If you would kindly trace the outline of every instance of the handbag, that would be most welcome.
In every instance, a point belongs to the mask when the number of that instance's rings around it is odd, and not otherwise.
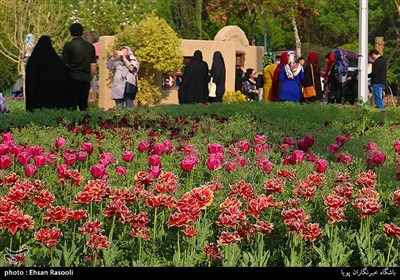
[[[211,77],[209,84],[208,82],[209,97],[216,97],[216,84],[213,82],[213,78]]]
[[[304,87],[303,92],[303,97],[305,98],[309,98],[314,97],[318,94],[316,94],[316,90],[314,84],[314,79],[313,66],[311,63],[310,65],[312,76],[312,86],[310,86]]]
[[[131,99],[135,99],[136,98],[137,90],[137,86],[128,82],[125,83],[124,97],[127,97]]]

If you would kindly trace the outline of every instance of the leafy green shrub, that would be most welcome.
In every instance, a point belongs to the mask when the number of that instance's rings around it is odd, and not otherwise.
[[[180,40],[174,31],[164,19],[159,18],[153,14],[151,14],[139,23],[126,26],[122,32],[117,35],[115,45],[120,46],[126,45],[131,47],[140,64],[139,76],[140,78],[139,84],[143,82],[143,85],[139,85],[139,90],[137,98],[138,104],[149,105],[160,101],[161,91],[156,85],[154,79],[156,71],[165,72],[170,72],[181,68],[183,55],[180,48]]]

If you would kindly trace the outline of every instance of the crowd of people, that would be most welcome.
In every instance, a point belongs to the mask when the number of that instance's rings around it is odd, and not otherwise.
[[[260,100],[266,103],[273,101],[304,103],[318,102],[323,103],[345,103],[354,104],[358,95],[358,70],[349,73],[349,64],[342,49],[338,48],[325,55],[326,68],[323,72],[320,68],[318,54],[311,50],[306,57],[296,57],[295,51],[282,51],[278,65],[274,60],[274,55],[271,51],[266,53],[262,73],[257,73],[253,67],[245,69],[241,63],[237,61],[235,76],[235,91],[241,91],[249,102]],[[194,103],[221,102],[225,89],[225,68],[221,52],[214,52],[213,65],[210,72],[207,64],[202,58],[201,50],[197,50],[194,54],[192,61],[185,68],[182,84],[179,89],[179,104]],[[369,75],[375,107],[384,109],[383,101],[387,67],[386,62],[376,49],[372,49],[368,55],[374,60],[372,71]],[[209,97],[207,85],[211,78],[218,84],[217,97]],[[304,94],[304,88],[313,87],[315,93],[311,97]]]
[[[302,103],[307,102],[336,103],[348,103],[353,104],[357,98],[358,71],[348,74],[348,62],[342,49],[336,49],[325,55],[326,68],[323,72],[319,66],[318,54],[312,50],[307,57],[297,57],[294,51],[281,52],[279,64],[275,64],[275,55],[271,52],[267,52],[264,57],[262,73],[258,73],[254,68],[243,68],[244,63],[237,58],[235,77],[235,91],[241,91],[249,102],[259,100],[266,103],[273,101]],[[45,35],[41,36],[34,48],[26,64],[26,79],[25,86],[26,110],[31,111],[42,108],[79,110],[83,111],[87,110],[90,86],[96,71],[96,64],[97,60],[94,46],[82,38],[83,32],[83,26],[79,23],[73,23],[69,29],[72,39],[64,45],[61,57],[56,53],[50,37]],[[179,104],[222,102],[226,89],[226,70],[223,56],[220,51],[214,51],[211,68],[203,58],[202,50],[196,50],[191,61],[187,64],[179,77],[179,85],[177,80]],[[114,75],[110,98],[114,100],[117,108],[132,108],[136,97],[139,66],[139,62],[129,46],[122,46],[107,63],[107,68],[114,71]],[[373,96],[373,100],[377,108],[384,109],[383,97],[386,81],[387,66],[384,57],[374,48],[369,54],[373,61],[372,71],[369,75]],[[173,76],[168,76],[163,82],[163,89],[170,88],[173,83]],[[313,87],[313,96],[307,96],[303,94],[305,88]],[[215,85],[215,93],[210,94],[208,85],[212,81]]]

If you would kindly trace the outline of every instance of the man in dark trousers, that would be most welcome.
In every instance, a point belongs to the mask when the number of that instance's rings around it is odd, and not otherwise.
[[[377,49],[373,49],[368,53],[374,61],[372,68],[372,72],[368,76],[368,78],[371,78],[371,84],[374,96],[374,99],[376,107],[384,111],[383,96],[383,92],[385,88],[386,83],[387,71],[387,64],[385,59],[381,55]]]
[[[82,38],[83,32],[83,26],[79,23],[73,23],[70,27],[70,32],[73,37],[73,39],[65,44],[62,53],[62,59],[67,64],[69,71],[69,103],[70,103],[69,107],[75,111],[78,106],[81,111],[85,111],[88,107],[88,99],[90,88],[90,84],[95,74],[96,68],[96,60],[95,49],[93,45]]]

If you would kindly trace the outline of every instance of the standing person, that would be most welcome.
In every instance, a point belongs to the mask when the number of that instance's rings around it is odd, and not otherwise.
[[[191,61],[186,66],[183,74],[182,81],[181,85],[178,90],[178,94],[179,104],[202,103],[208,103],[208,92],[209,70],[208,65],[203,59],[201,50],[196,50]]]
[[[111,99],[114,99],[116,104],[116,108],[132,108],[135,97],[136,99],[137,87],[137,79],[139,68],[139,63],[129,46],[124,46],[120,48],[120,50],[115,52],[116,58],[118,59],[110,59],[107,64],[107,68],[115,70],[112,86],[111,95]],[[129,88],[131,88],[131,92],[129,92]],[[130,85],[126,86],[128,82]]]
[[[335,49],[334,52],[335,63],[333,64],[329,73],[328,80],[328,88],[329,86],[328,95],[328,103],[343,103],[344,95],[346,87],[348,70],[348,63],[346,57],[341,49]]]
[[[288,62],[285,66],[280,69],[279,75],[279,79],[281,82],[281,88],[278,97],[280,101],[290,101],[294,102],[299,103],[301,99],[301,82],[304,78],[304,74],[303,67],[299,64],[295,62],[295,54],[293,50],[288,53]]]
[[[314,85],[315,90],[317,95],[314,97],[310,97],[312,98],[304,99],[310,102],[321,101],[323,100],[323,93],[321,83],[321,76],[320,69],[318,65],[319,61],[318,58],[318,54],[315,52],[311,51],[308,55],[307,60],[307,64],[305,65],[304,72],[304,79],[302,84],[305,88],[306,87]]]
[[[62,58],[69,68],[70,86],[69,84],[70,106],[74,111],[78,106],[81,111],[85,111],[88,107],[88,99],[91,82],[95,74],[96,68],[96,60],[95,49],[93,45],[82,38],[83,32],[83,26],[79,23],[73,23],[70,27],[70,33],[73,37],[73,39],[65,44],[62,53]]]
[[[299,64],[304,68],[306,63],[305,58],[301,56],[297,59],[297,63]]]
[[[375,106],[380,109],[384,110],[383,96],[383,92],[385,88],[387,76],[387,64],[385,59],[381,55],[377,49],[373,49],[368,53],[374,61],[372,67],[372,72],[368,76],[368,78],[371,78],[371,84],[374,96]]]
[[[45,108],[54,109],[68,108],[68,69],[65,63],[60,58],[53,47],[51,38],[45,35],[40,37],[27,62],[26,69],[26,111],[32,111],[35,109]]]
[[[222,99],[225,92],[226,71],[225,66],[224,60],[221,52],[219,51],[215,51],[213,55],[213,60],[210,72],[211,77],[213,78],[213,82],[216,83],[216,96],[215,98],[211,97],[209,97],[209,101],[212,102],[222,102]]]
[[[321,73],[321,74],[323,81],[324,102],[324,103],[328,103],[329,101],[328,95],[329,91],[329,87],[328,83],[329,73],[330,72],[335,61],[334,54],[333,52],[329,52],[329,53],[325,55],[325,60],[327,65],[325,71]]]
[[[263,69],[263,93],[262,100],[266,103],[270,101],[271,100],[272,90],[273,79],[276,68],[276,66],[274,63],[273,57],[273,53],[269,52],[266,56],[266,65]]]
[[[269,100],[272,101],[277,101],[281,87],[281,83],[279,79],[279,75],[280,71],[288,62],[288,52],[286,51],[284,52],[282,52],[280,58],[280,62],[277,66],[274,72],[273,80],[272,84],[272,88]]]

